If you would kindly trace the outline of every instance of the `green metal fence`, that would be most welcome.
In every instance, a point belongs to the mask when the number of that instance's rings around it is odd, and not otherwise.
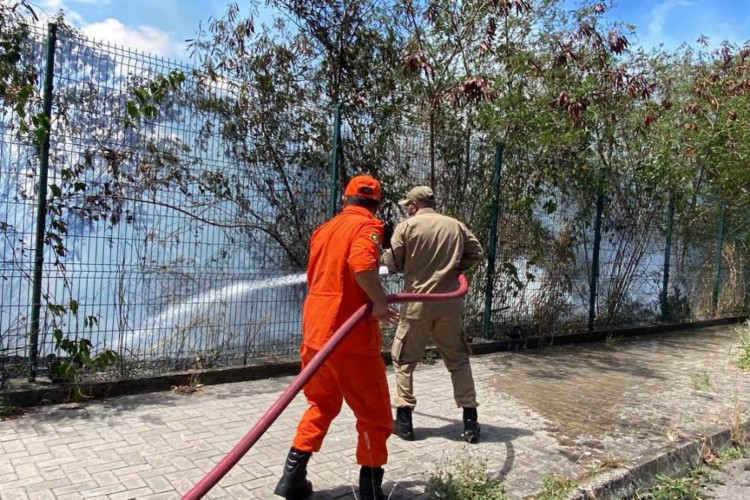
[[[3,377],[49,375],[55,359],[70,361],[77,353],[60,348],[60,339],[91,340],[91,356],[109,349],[119,355],[108,376],[125,377],[185,369],[246,364],[273,356],[292,356],[298,347],[307,245],[312,230],[339,209],[341,189],[349,176],[367,171],[381,178],[385,199],[380,217],[394,222],[403,216],[396,202],[412,185],[432,185],[441,211],[465,221],[484,243],[489,259],[471,274],[465,325],[474,338],[529,338],[607,328],[738,315],[747,313],[747,216],[708,196],[687,199],[643,193],[628,175],[593,166],[591,189],[569,189],[530,180],[523,172],[532,161],[565,166],[564,159],[520,157],[511,145],[466,129],[440,130],[429,114],[377,128],[355,110],[330,103],[293,103],[254,96],[243,82],[230,82],[173,62],[105,44],[95,44],[51,27],[48,33],[30,29],[20,65],[38,77],[23,114],[4,103],[0,117],[0,228],[4,237],[2,261],[3,294],[0,306],[0,371]],[[395,292],[402,282],[392,275],[385,282]]]

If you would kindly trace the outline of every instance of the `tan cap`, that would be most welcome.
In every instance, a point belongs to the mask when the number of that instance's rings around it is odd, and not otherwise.
[[[409,191],[406,195],[405,198],[399,201],[399,205],[405,205],[411,202],[416,202],[420,203],[433,204],[435,203],[435,199],[433,190],[427,186],[416,186]]]

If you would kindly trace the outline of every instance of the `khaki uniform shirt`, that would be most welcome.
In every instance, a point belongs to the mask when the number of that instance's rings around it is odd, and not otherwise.
[[[445,293],[457,290],[459,274],[471,268],[483,259],[483,250],[478,240],[463,223],[455,219],[438,213],[433,208],[422,208],[414,215],[398,224],[395,229],[391,241],[391,248],[384,253],[383,262],[391,272],[403,272],[406,293]],[[402,306],[402,315],[409,319],[429,319],[451,315],[460,315],[462,311],[462,298],[448,301],[407,303]]]

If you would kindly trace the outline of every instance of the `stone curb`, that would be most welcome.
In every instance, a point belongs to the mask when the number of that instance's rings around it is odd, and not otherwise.
[[[700,464],[702,460],[702,451],[706,445],[715,451],[728,447],[732,442],[730,429],[715,427],[711,432],[702,438],[685,441],[661,449],[650,454],[645,455],[640,459],[635,459],[635,463],[629,466],[611,470],[601,474],[577,488],[575,492],[567,496],[568,500],[610,500],[629,498],[639,490],[646,489],[653,485],[658,474],[662,474],[672,477],[685,476],[690,469]],[[750,435],[750,420],[746,420],[742,425],[745,435]]]
[[[86,398],[97,399],[144,393],[167,391],[174,387],[190,385],[196,383],[208,385],[295,375],[300,372],[300,364],[297,360],[270,364],[173,373],[151,377],[110,381],[81,383],[79,387]],[[44,404],[59,404],[71,402],[74,386],[68,383],[37,382],[33,386],[7,390],[0,395],[6,397],[9,405],[15,407],[29,407]]]
[[[485,354],[498,352],[519,350],[543,347],[565,345],[602,341],[614,338],[628,338],[637,336],[668,333],[680,330],[687,330],[704,328],[744,322],[749,316],[738,316],[718,319],[699,321],[688,323],[679,323],[627,328],[594,330],[590,332],[577,333],[520,339],[507,339],[499,341],[479,341],[471,346],[474,354]]]

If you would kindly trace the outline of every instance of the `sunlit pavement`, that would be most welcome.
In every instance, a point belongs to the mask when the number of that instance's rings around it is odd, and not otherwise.
[[[750,403],[750,373],[740,371],[733,363],[739,344],[735,326],[722,326],[606,343],[584,344],[473,357],[472,362],[480,401],[481,443],[473,445],[461,441],[461,410],[454,406],[449,375],[440,362],[418,366],[414,383],[419,400],[414,416],[416,440],[408,443],[393,436],[389,441],[390,460],[386,468],[386,489],[394,500],[420,498],[431,475],[452,469],[458,461],[469,459],[504,478],[510,498],[520,498],[540,490],[547,473],[583,480],[615,468],[625,468],[685,441],[696,441],[739,420],[747,422]],[[178,499],[218,462],[255,423],[293,378],[284,378],[203,387],[193,394],[157,393],[122,397],[79,405],[63,405],[41,408],[17,419],[0,422],[0,499]],[[256,445],[206,498],[270,499],[305,403],[299,395]],[[321,452],[314,455],[308,470],[318,498],[353,498],[359,470],[354,461],[356,436],[352,414],[346,407],[333,425]]]

